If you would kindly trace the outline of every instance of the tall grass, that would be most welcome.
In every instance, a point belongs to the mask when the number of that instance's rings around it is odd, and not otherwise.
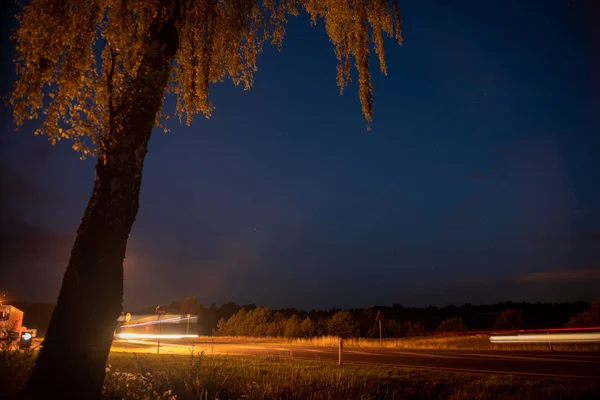
[[[189,355],[161,355],[112,352],[109,357],[102,399],[166,399],[170,400],[207,399],[297,399],[320,400],[349,399],[596,399],[600,389],[600,382],[571,381],[513,376],[484,375],[384,366],[347,365],[339,368],[336,364],[272,357],[213,356],[195,352],[192,346]],[[12,381],[12,387],[0,387],[0,395],[5,399],[17,398],[18,391],[25,381],[31,368],[31,353],[13,352],[12,358],[27,357],[26,361],[13,363],[11,369],[0,369],[3,376],[0,382]]]
[[[339,367],[334,364],[275,357],[241,357],[207,356],[202,353],[182,356],[138,355],[129,353],[111,353],[110,360],[112,365],[139,375],[151,373],[159,377],[155,383],[162,388],[168,388],[181,399],[304,399],[315,400],[338,399],[509,399],[594,399],[600,389],[597,383],[564,381],[523,377],[479,375],[394,367],[350,365]],[[112,379],[109,373],[107,381]]]
[[[552,346],[543,343],[535,344],[491,344],[487,333],[476,335],[451,335],[408,337],[402,338],[384,338],[380,343],[379,339],[365,338],[344,338],[344,347],[369,348],[421,349],[426,350],[477,350],[522,351],[571,351],[600,352],[600,343],[578,343],[552,344]],[[324,336],[309,338],[299,338],[291,339],[271,337],[251,337],[231,336],[224,337],[202,336],[199,340],[217,343],[273,343],[303,346],[334,347],[339,345],[339,338],[334,336]]]
[[[480,349],[489,347],[489,338],[485,335],[474,335],[472,336],[445,336],[423,337],[393,338],[384,338],[380,343],[379,339],[363,338],[350,338],[344,339],[344,346],[348,347],[371,348],[382,348],[417,349],[470,349],[468,350]],[[317,346],[337,346],[340,339],[330,336],[324,336],[310,339],[298,339],[293,343]]]

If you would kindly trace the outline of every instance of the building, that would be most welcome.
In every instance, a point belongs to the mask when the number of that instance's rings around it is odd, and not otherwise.
[[[23,312],[15,307],[10,305],[0,305],[0,338],[5,338],[8,332],[13,331],[17,338],[21,331],[23,319]]]

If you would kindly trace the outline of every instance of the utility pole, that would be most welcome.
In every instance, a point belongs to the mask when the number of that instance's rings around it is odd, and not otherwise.
[[[381,348],[382,346],[382,322],[384,318],[383,313],[380,312],[382,311],[378,311],[375,321],[377,321],[379,325],[380,346]]]
[[[188,312],[187,317],[187,335],[189,335],[189,334],[190,318],[191,316]]]
[[[160,345],[161,327],[160,314],[158,315],[159,327],[159,331],[157,345],[157,354],[160,354]]]
[[[159,331],[157,345],[157,353],[158,355],[160,351],[160,347],[161,327],[161,323],[160,316],[166,314],[166,309],[158,305],[155,310],[157,315],[159,327]]]
[[[342,366],[343,350],[343,340],[340,336],[339,341],[339,351],[338,362],[339,366]]]

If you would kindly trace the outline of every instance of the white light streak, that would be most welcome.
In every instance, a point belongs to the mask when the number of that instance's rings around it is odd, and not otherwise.
[[[495,336],[490,336],[490,342],[496,344],[521,343],[591,343],[600,342],[600,332],[591,332],[587,333],[564,333],[542,334],[515,335]]]
[[[189,335],[183,334],[185,335],[173,334],[153,334],[139,333],[141,334],[133,333],[119,333],[115,336],[119,339],[174,339],[193,338],[197,338],[199,335]]]

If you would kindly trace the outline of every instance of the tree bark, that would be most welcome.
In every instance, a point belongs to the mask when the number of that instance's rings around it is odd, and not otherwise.
[[[179,44],[179,34],[185,11],[183,0],[160,0],[166,12],[166,19],[160,14],[152,24],[147,46],[136,75],[120,98],[116,110],[111,108],[107,131],[98,157],[94,189],[76,236],[56,306],[43,344],[30,378],[22,392],[25,399],[55,398],[66,399],[100,399],[105,373],[105,368],[117,319],[122,309],[123,285],[123,264],[128,238],[138,211],[143,164],[152,130],[157,114],[160,110],[171,71],[171,66]]]

